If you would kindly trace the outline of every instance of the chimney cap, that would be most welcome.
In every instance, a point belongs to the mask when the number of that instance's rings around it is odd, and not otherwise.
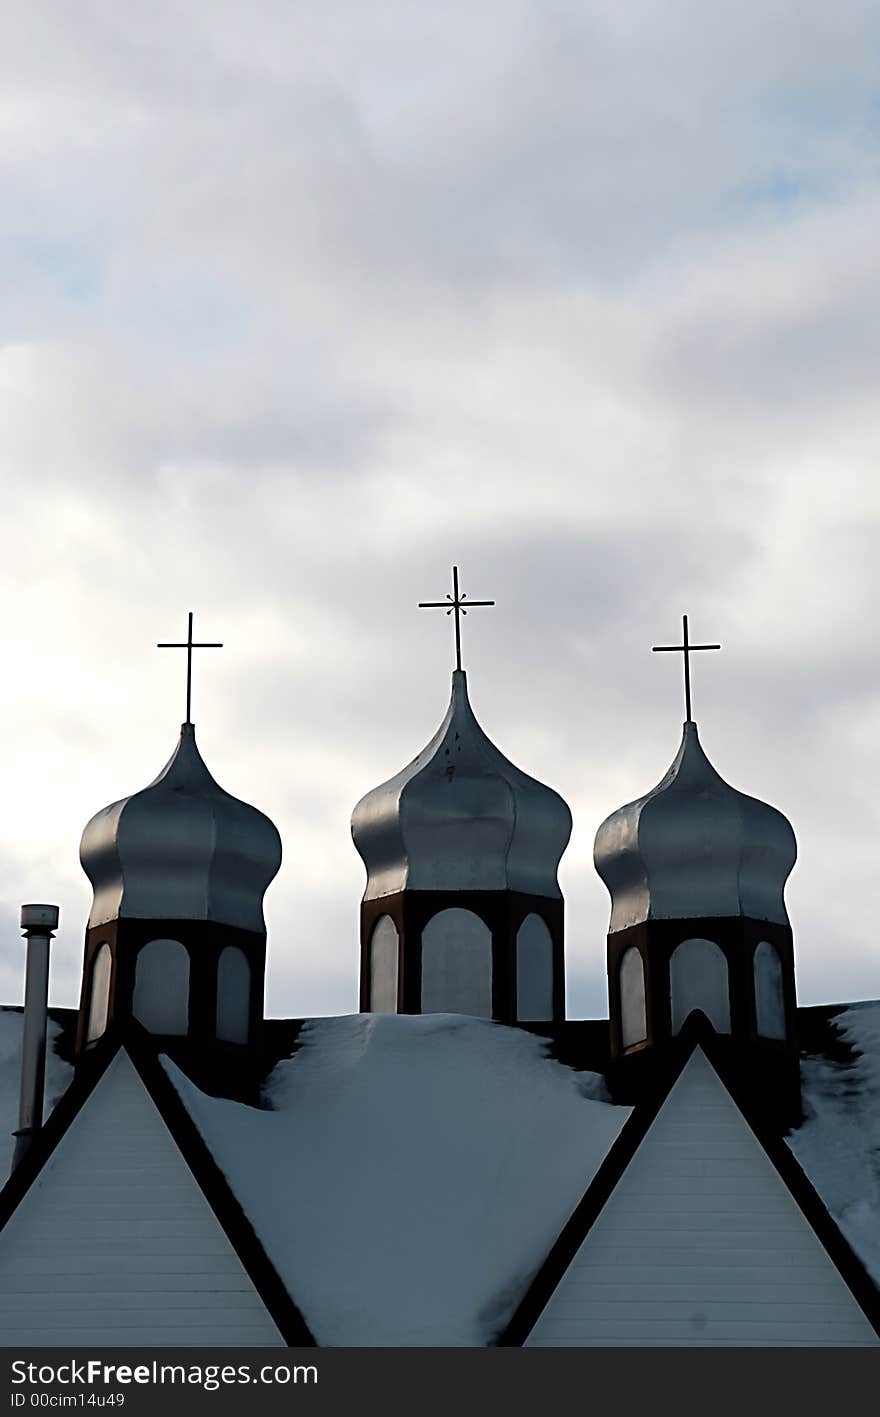
[[[37,932],[44,930],[52,931],[57,929],[59,921],[59,908],[56,904],[22,904],[20,920],[22,930],[26,932],[32,931]]]

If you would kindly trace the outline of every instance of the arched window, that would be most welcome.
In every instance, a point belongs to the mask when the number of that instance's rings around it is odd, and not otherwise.
[[[189,956],[184,946],[177,940],[161,938],[152,940],[143,947],[137,955],[133,1007],[134,1016],[151,1032],[169,1035],[185,1035],[188,1027],[189,973]]]
[[[423,1013],[442,1012],[465,1014],[488,1018],[492,1017],[492,954],[491,933],[483,921],[474,913],[460,908],[448,908],[431,917],[422,934],[422,970],[421,1005]]]
[[[759,1036],[772,1039],[784,1039],[786,1035],[782,964],[776,948],[768,941],[761,941],[757,946],[754,957],[754,981],[757,1031]]]
[[[218,964],[216,1010],[216,1034],[219,1041],[245,1044],[248,1040],[250,1009],[251,973],[248,959],[242,950],[234,946],[227,946],[221,952]]]
[[[91,1042],[102,1036],[106,1029],[108,1015],[112,960],[110,948],[107,943],[100,944],[92,962],[88,1021],[87,1028],[87,1042]]]
[[[644,963],[639,948],[632,946],[625,951],[622,957],[619,970],[619,982],[622,1046],[626,1048],[647,1039]]]
[[[544,920],[533,912],[525,918],[518,931],[516,945],[517,995],[517,1020],[545,1021],[553,1018],[553,946],[550,932]]]
[[[386,914],[381,916],[374,926],[370,939],[369,949],[370,985],[369,1007],[371,1012],[391,1014],[398,1011],[398,981],[399,939],[397,929],[391,917]]]
[[[677,1034],[688,1016],[694,1009],[700,1009],[719,1033],[730,1033],[730,1007],[727,960],[718,945],[708,939],[694,938],[681,942],[673,952],[670,962],[670,980],[673,1035]]]

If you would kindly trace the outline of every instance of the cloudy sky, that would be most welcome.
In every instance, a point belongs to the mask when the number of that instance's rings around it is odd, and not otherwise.
[[[694,709],[708,753],[728,781],[781,807],[794,823],[801,855],[789,888],[802,1003],[879,996],[880,666],[873,636],[878,585],[880,399],[880,12],[874,0],[745,0],[736,6],[699,0],[448,0],[440,6],[406,0],[159,0],[148,6],[30,0],[7,13],[0,51],[0,470],[3,514],[4,756],[0,849],[0,1000],[21,999],[23,957],[16,910],[28,898],[61,903],[52,1000],[75,1003],[90,890],[77,862],[80,829],[97,808],[148,783],[171,753],[184,712],[182,656],[153,646],[183,636],[190,608],[200,637],[225,642],[197,663],[193,713],[203,753],[220,783],[271,814],[284,837],[285,865],[269,893],[269,1012],[296,1015],[355,1010],[361,865],[348,834],[352,804],[421,749],[445,712],[453,653],[449,622],[416,602],[444,596],[454,560],[469,595],[498,602],[465,622],[465,661],[477,716],[507,756],[568,798],[576,825],[564,864],[570,1014],[604,1014],[607,896],[592,867],[592,836],[606,813],[655,784],[677,749],[683,712],[678,657],[650,654],[690,613],[693,636],[724,644],[694,664]]]

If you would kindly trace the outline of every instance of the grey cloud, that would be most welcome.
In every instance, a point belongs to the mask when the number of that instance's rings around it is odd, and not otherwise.
[[[802,850],[790,891],[806,1000],[878,993],[864,925],[880,904],[874,878],[877,677],[864,638],[873,618],[876,525],[877,124],[870,118],[880,27],[875,5],[677,6],[675,17],[653,4],[469,6],[168,4],[134,19],[94,0],[69,15],[34,0],[0,63],[11,105],[0,177],[12,342],[0,348],[6,597],[17,609],[6,642],[15,663],[52,662],[41,698],[24,674],[9,688],[4,900],[56,890],[63,907],[55,986],[74,1001],[87,899],[76,858],[79,828],[101,804],[148,782],[170,753],[180,715],[180,670],[152,646],[176,635],[187,609],[228,648],[196,670],[199,739],[220,782],[270,812],[282,828],[286,863],[270,894],[270,1011],[294,1014],[355,1008],[357,909],[363,874],[347,835],[353,801],[419,751],[443,715],[452,658],[448,623],[415,602],[444,595],[453,560],[471,596],[496,598],[497,609],[467,618],[465,652],[478,717],[510,758],[560,789],[576,809],[575,835],[563,868],[569,919],[570,1007],[602,1013],[607,898],[591,867],[592,832],[609,809],[654,785],[675,753],[682,714],[680,669],[649,648],[678,634],[681,613],[725,651],[695,668],[695,703],[710,756],[735,785],[774,801],[793,819]],[[9,989],[20,958],[3,923]],[[53,810],[35,804],[36,763]]]

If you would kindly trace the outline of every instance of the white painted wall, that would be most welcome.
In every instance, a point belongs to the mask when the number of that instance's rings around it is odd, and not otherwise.
[[[150,941],[142,947],[137,956],[133,1005],[134,1016],[151,1032],[170,1035],[186,1035],[188,1028],[189,981],[189,957],[185,947],[178,941],[164,938]]]
[[[457,1013],[490,1018],[492,1013],[492,964],[491,933],[483,921],[472,912],[459,908],[448,908],[431,918],[422,934],[422,981],[421,1000],[423,1012]]]
[[[102,943],[98,948],[92,963],[88,1022],[87,1029],[87,1041],[90,1042],[102,1036],[106,1029],[107,1023],[112,962],[110,947],[107,943]]]
[[[126,1054],[119,1053],[0,1235],[0,1328],[3,1343],[13,1346],[282,1346],[282,1338]]]
[[[782,964],[775,946],[766,941],[760,941],[756,949],[754,959],[754,979],[757,1031],[760,1036],[772,1039],[784,1039],[786,1035]]]
[[[620,965],[619,976],[622,1040],[623,1046],[628,1047],[644,1040],[647,1035],[644,966],[640,951],[635,947],[631,947],[623,953]]]
[[[553,948],[551,934],[544,920],[535,913],[530,913],[522,923],[517,934],[517,1019],[525,1021],[547,1021],[553,1018]]]
[[[397,1014],[398,999],[399,937],[394,921],[387,914],[381,916],[374,926],[370,940],[370,1012]]]
[[[717,1032],[730,1033],[730,1008],[728,970],[726,958],[718,945],[707,939],[693,938],[680,942],[670,958],[670,976],[672,1033],[677,1035],[688,1016],[694,1009],[702,1010]]]
[[[234,946],[227,946],[222,951],[218,962],[216,1014],[216,1032],[218,1040],[243,1044],[247,1043],[248,1037],[251,982],[251,969],[247,958],[242,950]]]
[[[527,1340],[532,1346],[813,1346],[878,1345],[878,1340],[834,1265],[707,1059],[699,1048],[692,1056]]]

